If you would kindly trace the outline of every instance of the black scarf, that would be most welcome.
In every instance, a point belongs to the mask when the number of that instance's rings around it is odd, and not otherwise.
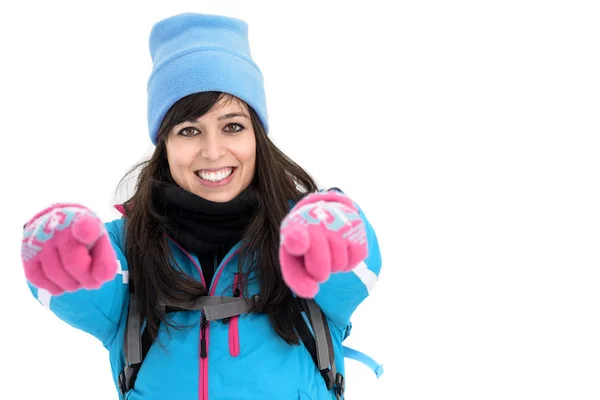
[[[185,190],[176,185],[164,185],[157,189],[156,204],[158,211],[169,219],[166,228],[168,235],[186,250],[196,254],[200,261],[207,286],[209,286],[216,268],[226,254],[241,238],[257,207],[257,200],[252,187],[248,188],[235,198],[230,201],[222,203],[212,202]]]

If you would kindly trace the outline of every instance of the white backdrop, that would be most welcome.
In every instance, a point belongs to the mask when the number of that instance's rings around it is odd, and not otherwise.
[[[384,264],[377,289],[353,316],[354,330],[347,343],[383,362],[386,372],[378,381],[368,369],[350,359],[347,364],[347,399],[487,399],[600,399],[599,249],[600,231],[600,157],[598,112],[600,105],[599,13],[590,2],[566,1],[345,2],[189,1],[102,2],[3,2],[0,11],[0,110],[3,230],[0,291],[2,310],[0,398],[18,398],[116,399],[107,354],[97,340],[65,324],[35,301],[25,284],[19,254],[22,225],[39,210],[55,202],[79,202],[95,210],[106,221],[119,217],[111,204],[125,199],[113,196],[118,181],[132,165],[151,153],[146,124],[146,82],[151,67],[147,41],[151,25],[160,18],[184,11],[222,13],[248,20],[253,54],[265,77],[272,138],[285,152],[311,172],[323,186],[340,186],[362,206],[378,233]]]

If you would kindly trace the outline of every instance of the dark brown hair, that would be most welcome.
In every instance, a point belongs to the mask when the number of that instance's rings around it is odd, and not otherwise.
[[[164,313],[160,312],[156,302],[158,298],[168,301],[181,300],[185,301],[208,293],[201,283],[174,266],[175,262],[168,245],[168,238],[164,228],[166,220],[157,210],[154,199],[154,193],[158,186],[167,183],[175,184],[170,172],[166,152],[166,140],[172,127],[185,121],[193,120],[205,114],[220,100],[239,100],[219,92],[202,92],[182,98],[167,113],[159,130],[156,148],[151,157],[131,168],[119,183],[119,188],[126,178],[141,167],[134,193],[124,204],[127,213],[125,239],[125,253],[131,278],[140,307],[141,317],[146,319],[150,337],[155,340],[161,321],[168,326],[175,327]],[[258,207],[242,238],[239,259],[239,273],[242,265],[251,265],[260,284],[260,296],[253,311],[267,314],[275,331],[287,343],[300,343],[293,327],[292,293],[281,277],[278,253],[280,223],[289,210],[289,200],[296,201],[306,194],[317,190],[317,185],[310,175],[275,146],[268,137],[256,113],[248,106],[256,138],[256,164],[255,175],[251,183],[258,198]]]

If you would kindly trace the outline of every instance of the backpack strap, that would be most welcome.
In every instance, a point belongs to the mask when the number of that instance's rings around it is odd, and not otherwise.
[[[134,292],[133,282],[130,279],[129,286],[129,299],[128,314],[124,339],[124,346],[125,366],[123,371],[119,374],[118,385],[122,395],[124,396],[126,392],[130,390],[133,386],[143,359],[142,354],[142,344],[140,339],[141,319],[138,302]]]
[[[328,391],[333,389],[337,400],[343,399],[345,384],[343,375],[337,371],[335,363],[335,355],[330,331],[326,317],[316,302],[312,299],[306,299],[296,298],[297,314],[295,320],[295,328],[325,381]],[[118,379],[119,388],[123,396],[134,387],[138,372],[151,344],[147,331],[141,332],[141,320],[138,302],[134,292],[133,283],[130,279],[129,285],[130,295],[126,328],[124,338],[124,344],[125,366]],[[250,299],[236,297],[216,296],[203,296],[189,302],[159,302],[159,307],[168,312],[184,310],[191,311],[197,311],[202,310],[207,320],[225,320],[231,317],[247,313],[259,296],[254,296]],[[302,314],[306,314],[309,326]],[[356,353],[349,352],[350,356],[355,355]]]
[[[300,311],[295,318],[295,326],[298,333],[305,346],[311,355],[326,384],[328,391],[333,389],[337,400],[342,399],[345,391],[345,383],[344,376],[337,371],[335,363],[335,354],[329,327],[326,317],[316,302],[312,299],[307,299],[297,298],[296,301]],[[305,313],[312,328],[312,334],[311,332],[301,312]]]
[[[134,287],[130,279],[130,295],[126,328],[124,338],[124,346],[125,366],[118,379],[119,388],[123,396],[134,387],[138,372],[151,344],[147,331],[141,332],[141,319],[138,301],[134,293]],[[185,311],[203,311],[207,320],[221,320],[247,313],[258,298],[257,296],[247,299],[237,297],[215,296],[201,296],[193,301],[187,302],[159,302],[159,306],[164,312]]]
[[[184,302],[168,302],[170,303],[159,302],[159,307],[165,308],[165,311],[203,311],[208,321],[225,319],[248,313],[254,303],[258,300],[259,296],[256,295],[251,298],[232,297],[224,296],[201,296],[192,301]]]
[[[383,365],[378,363],[373,359],[367,355],[361,352],[351,348],[347,346],[343,346],[344,356],[346,358],[353,359],[360,362],[364,364],[370,368],[375,372],[377,379],[383,374]]]

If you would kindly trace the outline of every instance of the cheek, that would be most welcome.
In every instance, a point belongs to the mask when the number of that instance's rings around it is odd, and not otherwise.
[[[256,150],[254,142],[250,143],[245,146],[240,154],[240,160],[244,163],[246,168],[251,170],[252,171],[254,170],[256,159]]]
[[[189,148],[178,146],[167,147],[167,158],[170,170],[172,175],[180,175],[184,169],[187,169],[191,164],[194,158],[192,153]]]

